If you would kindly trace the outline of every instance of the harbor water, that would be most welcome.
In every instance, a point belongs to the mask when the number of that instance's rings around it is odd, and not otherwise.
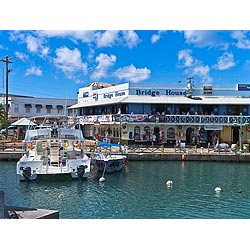
[[[5,191],[5,205],[50,209],[59,211],[60,219],[195,219],[250,219],[250,167],[249,163],[210,162],[168,161],[161,162],[145,161],[130,161],[127,167],[120,172],[105,175],[106,183],[99,183],[100,174],[93,173],[90,179],[85,181],[43,182],[36,181],[28,183],[18,181],[16,174],[16,161],[2,161],[0,168],[0,190]],[[221,187],[223,192],[215,193],[215,187]],[[173,184],[169,188],[166,184],[167,180],[172,180]]]

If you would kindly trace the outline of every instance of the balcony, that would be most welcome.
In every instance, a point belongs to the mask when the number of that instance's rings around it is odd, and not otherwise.
[[[244,116],[238,115],[240,116],[226,115],[157,115],[135,114],[116,114],[114,115],[99,115],[79,116],[80,123],[85,124],[113,124],[121,122],[122,123],[136,124],[143,123],[156,123],[170,125],[212,125],[233,126],[238,125],[238,126],[246,124],[250,124],[250,116]]]

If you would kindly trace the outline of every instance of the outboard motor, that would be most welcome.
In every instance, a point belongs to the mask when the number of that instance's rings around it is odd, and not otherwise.
[[[85,172],[85,170],[86,166],[84,165],[80,165],[78,166],[77,167],[77,174],[79,179],[82,179]]]
[[[31,167],[27,167],[23,168],[23,176],[25,179],[25,181],[29,181],[31,176]]]
[[[8,215],[9,219],[19,219],[19,217],[17,213],[15,212],[17,211],[11,210],[9,212],[8,210]]]

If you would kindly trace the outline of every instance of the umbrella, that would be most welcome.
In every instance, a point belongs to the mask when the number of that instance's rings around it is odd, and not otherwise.
[[[24,117],[25,118],[22,118],[11,124],[11,126],[28,126],[30,125],[35,126],[36,124],[30,120]]]

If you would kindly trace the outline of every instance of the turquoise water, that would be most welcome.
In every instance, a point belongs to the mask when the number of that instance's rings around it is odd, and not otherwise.
[[[20,183],[16,176],[15,171],[16,163],[2,161],[0,167],[0,190],[5,191],[5,204],[10,205],[23,206],[39,208],[59,210],[60,218],[89,219],[93,218],[118,219],[176,219],[197,218],[201,219],[210,218],[219,219],[250,218],[250,165],[242,163],[186,162],[174,162],[170,161],[160,162],[144,162],[140,161],[136,162],[129,162],[128,167],[119,173],[107,174],[105,183],[98,183],[99,176],[93,175],[91,179],[87,181],[45,182],[25,183]],[[215,194],[214,189],[217,185],[223,187],[223,192],[219,194]],[[173,184],[172,188],[167,188],[166,181],[169,179],[173,180]],[[238,192],[242,189],[242,193]]]

